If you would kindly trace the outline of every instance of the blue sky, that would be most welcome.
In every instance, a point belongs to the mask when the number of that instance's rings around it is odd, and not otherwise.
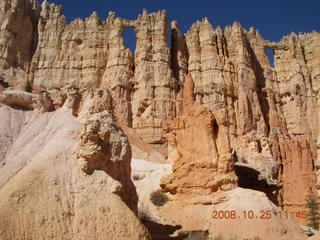
[[[87,17],[94,11],[98,12],[101,19],[105,19],[109,11],[116,11],[116,16],[128,19],[136,19],[144,7],[150,12],[166,9],[169,21],[174,20],[178,21],[181,31],[185,33],[193,23],[207,17],[214,27],[220,25],[223,27],[231,24],[235,21],[240,22],[243,27],[247,29],[252,26],[260,30],[260,34],[266,39],[273,41],[279,41],[283,36],[288,34],[293,31],[297,33],[302,32],[310,32],[314,30],[320,31],[320,0],[290,0],[268,0],[262,1],[254,0],[221,0],[217,1],[211,0],[197,0],[193,1],[171,0],[172,1],[164,0],[133,0],[129,1],[115,0],[111,1],[101,0],[80,1],[72,0],[47,0],[64,6],[64,12],[69,22],[77,17],[83,18]],[[134,33],[128,29],[124,36],[127,47],[133,49],[135,44]]]

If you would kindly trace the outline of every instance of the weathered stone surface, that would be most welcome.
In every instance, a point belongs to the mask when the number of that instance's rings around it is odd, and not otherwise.
[[[131,168],[130,164],[131,160],[131,149],[128,139],[116,122],[113,112],[112,102],[111,97],[108,91],[96,90],[89,90],[88,92],[82,94],[83,99],[78,110],[80,119],[82,119],[83,124],[80,131],[80,140],[78,146],[78,158],[81,165],[81,169],[86,173],[90,175],[96,170],[101,170],[107,173],[111,178],[115,180],[115,184],[112,188],[114,193],[119,194],[124,201],[137,213],[137,195],[131,180]]]
[[[307,192],[310,187],[315,190],[316,182],[314,174],[317,156],[317,141],[319,134],[319,92],[315,83],[317,80],[317,72],[320,66],[319,61],[313,55],[319,53],[320,42],[319,33],[314,33],[298,36],[293,34],[281,40],[281,44],[286,46],[286,48],[275,48],[275,74],[277,79],[268,84],[276,86],[269,98],[274,100],[272,104],[272,111],[277,111],[277,116],[276,122],[270,122],[270,127],[278,136],[278,141],[274,141],[275,146],[279,143],[280,154],[277,154],[277,159],[282,165],[283,169],[281,179],[284,185],[283,190],[284,206],[296,212],[303,209],[303,205]],[[300,193],[298,197],[297,191]],[[271,136],[273,135],[271,130]]]
[[[135,59],[136,66],[135,71],[136,90],[133,94],[132,104],[133,120],[132,125],[146,142],[153,143],[160,143],[164,142],[163,135],[163,131],[168,127],[169,121],[174,118],[176,114],[175,103],[177,80],[173,78],[172,70],[170,68],[170,50],[168,46],[168,26],[167,17],[165,11],[161,11],[156,13],[149,14],[145,11],[138,18],[135,26],[137,37],[137,43]]]
[[[53,104],[51,98],[50,98],[48,93],[37,94],[33,94],[22,91],[18,91],[11,90],[7,91],[0,92],[0,103],[13,107],[18,108],[30,110],[36,110],[34,109],[41,110],[49,111],[53,110]]]
[[[213,111],[219,127],[219,132],[223,132],[223,136],[228,136],[224,144],[217,143],[217,150],[229,145],[237,160],[258,171],[260,179],[264,179],[272,185],[279,186],[280,181],[283,185],[280,192],[278,201],[284,204],[285,208],[293,212],[304,209],[303,204],[309,187],[315,188],[315,170],[313,165],[317,157],[316,148],[316,143],[319,133],[319,109],[317,83],[317,77],[320,65],[314,56],[319,56],[318,51],[320,42],[319,33],[303,34],[298,36],[294,34],[284,38],[278,43],[273,43],[262,39],[257,30],[251,29],[247,32],[237,23],[225,28],[224,33],[219,27],[214,30],[206,19],[201,22],[194,24],[186,35],[186,39],[189,56],[188,71],[194,79],[196,100]],[[265,52],[265,48],[272,48],[275,53],[275,67],[271,66]],[[282,151],[276,149],[287,148]],[[299,198],[295,193],[299,191]]]
[[[36,29],[38,21],[38,17],[40,10],[38,2],[33,0],[5,0],[0,2],[0,68],[2,77],[4,77],[6,82],[11,84],[15,84],[18,82],[27,80],[32,56],[35,50],[37,38],[37,33]]]
[[[206,18],[194,24],[186,34],[180,32],[177,22],[171,23],[172,33],[171,50],[168,45],[168,37],[169,25],[164,11],[149,14],[146,10],[135,20],[130,21],[116,17],[111,11],[106,21],[100,20],[95,12],[84,21],[79,19],[67,24],[62,13],[62,8],[44,1],[41,6],[36,2],[28,0],[5,0],[0,3],[0,89],[19,88],[28,81],[32,83],[34,91],[46,91],[50,93],[54,109],[58,109],[65,103],[72,108],[74,117],[80,114],[83,101],[77,92],[89,88],[110,89],[117,121],[123,125],[133,129],[145,143],[166,144],[165,133],[169,131],[170,121],[182,114],[182,85],[185,74],[190,74],[194,81],[194,95],[196,103],[202,105],[211,111],[203,110],[197,112],[199,118],[204,113],[204,122],[214,120],[214,140],[216,161],[223,159],[228,163],[232,160],[242,168],[249,168],[255,171],[258,185],[265,181],[265,187],[279,204],[293,211],[303,209],[301,202],[306,197],[308,187],[320,190],[319,130],[320,108],[319,90],[320,62],[320,34],[316,32],[305,34],[290,34],[277,43],[268,41],[262,38],[256,29],[244,30],[238,22],[223,29],[219,27],[214,28]],[[137,43],[134,57],[124,45],[122,35],[127,27],[132,27],[136,33]],[[264,52],[271,47],[275,55],[274,68]],[[193,123],[196,117],[192,116],[180,121]],[[25,101],[30,104],[30,97]]]
[[[219,155],[216,139],[218,134],[216,126],[216,120],[213,113],[205,107],[194,102],[193,85],[192,77],[187,76],[184,83],[183,106],[183,114],[172,121],[171,130],[167,136],[169,144],[169,160],[173,165],[172,174],[164,177],[161,185],[164,190],[177,195],[176,200],[181,200],[192,203],[212,204],[212,193],[221,190],[230,190],[235,184],[237,180],[233,170],[233,162],[231,154]]]
[[[137,207],[137,195],[131,181],[131,152],[128,140],[116,123],[112,108],[111,97],[107,91],[97,90],[90,90],[82,92],[65,88],[65,97],[61,107],[51,112],[41,111],[23,111],[14,109],[5,105],[0,105],[0,195],[0,239],[92,239],[150,239],[149,235],[134,213]],[[35,93],[30,95],[35,98]]]
[[[298,224],[284,211],[271,202],[264,193],[246,189],[237,188],[228,192],[226,197],[228,201],[213,206],[211,212],[216,211],[229,211],[232,209],[236,215],[236,218],[232,219],[225,219],[221,222],[220,218],[210,222],[209,231],[213,236],[222,236],[227,239],[236,236],[241,239],[252,239],[257,238],[262,240],[275,239],[279,239],[288,240],[292,239],[299,240],[307,239],[307,237]],[[241,226],[242,231],[237,230],[237,226]],[[249,215],[253,214],[254,219],[250,219]]]
[[[207,205],[199,204],[195,205],[187,204],[183,205],[176,202],[170,202],[161,208],[160,212],[167,221],[169,223],[183,226],[174,235],[181,235],[186,232],[195,231],[200,231],[207,232],[210,238],[230,239],[234,238],[241,239],[259,239],[264,240],[275,239],[288,240],[292,239],[297,240],[302,240],[309,239],[296,222],[280,208],[270,201],[265,193],[249,189],[237,188],[230,191],[217,193],[215,195],[215,205]]]
[[[110,12],[106,22],[102,22],[95,12],[84,21],[77,19],[69,24],[66,23],[60,7],[44,2],[42,6],[38,28],[39,38],[37,50],[32,58],[30,79],[33,83],[34,87],[51,88],[71,87],[75,88],[94,87],[109,88],[116,103],[116,111],[119,121],[128,126],[135,128],[144,140],[151,143],[164,143],[162,130],[168,126],[168,122],[176,116],[175,99],[177,82],[174,78],[170,67],[170,50],[168,46],[168,25],[165,11],[149,14],[145,11],[135,21],[131,21],[115,17],[114,13]],[[125,47],[121,36],[127,27],[132,27],[136,33],[137,41],[135,56],[131,56],[130,50]]]
[[[77,19],[66,25],[66,20],[62,13],[62,7],[45,2],[44,1],[41,7],[40,17],[38,25],[38,44],[37,49],[32,59],[30,79],[35,87],[40,87],[48,89],[67,87],[79,88],[88,87],[99,87],[106,63],[107,53],[107,45],[106,41],[107,35],[104,26],[98,16],[94,13],[84,21]]]

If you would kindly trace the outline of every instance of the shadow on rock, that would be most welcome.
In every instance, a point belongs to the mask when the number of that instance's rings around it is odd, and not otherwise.
[[[150,234],[152,240],[182,240],[185,238],[178,236],[180,237],[173,237],[169,235],[171,235],[176,231],[182,228],[182,226],[178,225],[177,226],[160,224],[148,219],[144,218],[142,218],[141,221],[145,226]]]
[[[0,76],[0,86],[5,87],[3,88],[7,88],[11,85],[7,82],[6,83],[3,76]]]
[[[279,206],[279,203],[277,197],[279,189],[279,187],[275,185],[269,185],[266,180],[262,179],[263,180],[259,179],[260,172],[252,168],[240,165],[234,165],[235,172],[238,177],[238,186],[242,188],[252,189],[266,193],[268,197],[275,205]]]

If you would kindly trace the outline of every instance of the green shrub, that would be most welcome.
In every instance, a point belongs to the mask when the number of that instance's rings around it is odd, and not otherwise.
[[[138,213],[139,219],[140,219],[142,223],[146,223],[151,221],[151,218],[148,213],[144,212],[140,212]]]
[[[209,237],[209,235],[208,231],[189,231],[191,232],[187,232],[184,236],[183,240],[227,240],[220,235],[222,234],[217,235],[213,237]],[[227,239],[228,240],[240,240],[237,236],[233,236]],[[254,237],[256,238],[244,239],[245,240],[262,240],[258,237]]]
[[[140,176],[138,175],[133,175],[132,179],[135,181],[140,180]]]
[[[27,80],[25,87],[25,91],[31,93],[33,89],[32,88],[31,83],[28,81]]]
[[[220,234],[219,236],[215,236],[213,240],[223,240],[223,238]]]
[[[159,206],[163,206],[168,200],[168,198],[163,192],[159,191],[155,191],[151,193],[150,198],[151,201],[154,205]]]
[[[190,231],[192,232],[188,232],[187,236],[182,240],[210,240],[213,239],[208,237],[209,235],[207,231]]]
[[[307,207],[309,211],[308,214],[308,226],[313,228],[317,230],[319,230],[320,216],[319,212],[320,208],[318,200],[316,195],[313,191],[311,187],[309,188],[309,192],[306,199],[306,209]]]
[[[246,238],[243,240],[261,240],[261,238],[256,236],[253,238]]]

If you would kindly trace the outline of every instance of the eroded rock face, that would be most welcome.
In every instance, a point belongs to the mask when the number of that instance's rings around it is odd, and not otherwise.
[[[174,118],[176,114],[175,108],[176,82],[170,68],[170,51],[167,38],[168,32],[167,20],[165,11],[149,14],[145,11],[135,21],[131,21],[115,17],[114,13],[110,12],[106,22],[102,22],[95,12],[84,21],[77,19],[70,23],[66,24],[61,8],[48,3],[43,3],[38,26],[39,38],[38,47],[32,59],[32,64],[30,78],[35,88],[39,87],[47,89],[52,88],[70,87],[77,88],[94,87],[111,90],[115,103],[117,116],[120,122],[135,129],[147,143],[164,143],[162,130],[166,128],[170,119]],[[132,27],[136,33],[137,43],[135,57],[131,56],[130,50],[125,47],[121,36],[127,27]],[[47,82],[48,77],[52,80]]]
[[[133,210],[137,213],[137,203],[138,199],[131,178],[131,168],[130,164],[131,160],[131,148],[127,137],[117,123],[113,111],[113,106],[111,97],[108,91],[96,90],[90,90],[83,94],[82,93],[83,98],[78,109],[79,115],[83,122],[80,132],[80,141],[78,147],[78,159],[81,165],[81,169],[87,174],[93,174],[95,170],[101,170],[107,173],[115,182],[112,192],[119,194],[123,200]]]
[[[212,193],[221,190],[230,190],[235,184],[237,179],[234,173],[233,166],[233,162],[231,154],[219,154],[216,140],[219,129],[217,128],[216,120],[213,113],[205,107],[194,102],[193,83],[191,76],[187,76],[184,84],[183,107],[183,114],[172,121],[171,130],[167,136],[169,144],[169,161],[173,162],[172,174],[164,177],[161,185],[165,191],[168,191],[173,194],[177,194],[176,200],[182,200],[195,203],[210,204],[210,199],[212,199]]]
[[[131,180],[131,149],[127,138],[116,123],[112,108],[111,96],[108,91],[96,90],[89,90],[80,92],[73,89],[65,89],[63,93],[51,95],[53,99],[60,95],[66,95],[60,107],[50,112],[46,111],[44,106],[26,110],[18,110],[5,105],[0,105],[0,142],[0,191],[1,195],[0,204],[0,239],[88,239],[92,238],[99,239],[150,239],[149,235],[136,216],[137,196]],[[10,98],[10,102],[20,94],[25,98],[25,93],[16,91],[13,96],[3,91],[4,97]],[[9,101],[0,101],[5,104]],[[36,94],[29,96],[35,98]],[[49,93],[48,98],[52,99]]]
[[[5,77],[7,82],[13,84],[19,82],[28,80],[28,71],[29,73],[31,59],[36,47],[38,18],[40,10],[40,7],[37,1],[31,0],[5,0],[0,2],[0,63],[1,75]]]
[[[303,208],[308,187],[315,189],[315,169],[313,165],[317,157],[316,148],[316,143],[319,133],[319,106],[317,84],[319,61],[315,59],[315,55],[319,56],[318,51],[320,42],[319,33],[303,34],[298,36],[293,34],[284,38],[278,44],[262,39],[257,30],[251,29],[247,32],[237,22],[223,31],[219,27],[214,29],[206,19],[201,22],[194,24],[186,35],[187,47],[189,51],[188,71],[194,79],[196,101],[211,109],[217,121],[221,135],[217,137],[217,150],[223,148],[227,145],[232,151],[236,161],[240,164],[258,171],[258,178],[263,179],[275,187],[282,185],[278,201],[284,204],[284,207],[293,212]],[[275,54],[275,68],[270,65],[265,53],[265,48],[272,48]],[[224,144],[219,144],[219,139],[228,136]]]
[[[117,121],[126,127],[133,128],[145,142],[155,144],[166,144],[165,133],[169,131],[171,120],[182,114],[183,98],[182,89],[184,74],[190,74],[194,82],[194,101],[210,110],[211,114],[201,106],[196,113],[204,118],[203,124],[213,121],[214,142],[206,147],[214,149],[214,163],[224,161],[229,164],[231,160],[242,168],[253,169],[259,184],[264,181],[267,188],[272,187],[271,195],[286,208],[295,211],[303,208],[301,202],[305,197],[309,186],[315,190],[320,188],[319,139],[319,112],[320,34],[316,32],[304,34],[286,36],[278,43],[271,42],[262,38],[257,30],[252,28],[247,31],[238,23],[228,26],[224,30],[219,27],[215,28],[205,19],[194,24],[186,34],[180,32],[177,22],[172,22],[172,47],[168,47],[168,37],[169,25],[164,11],[149,14],[146,10],[133,21],[117,18],[112,11],[104,22],[94,13],[84,21],[79,19],[67,24],[62,13],[62,8],[44,1],[42,5],[30,0],[5,0],[0,3],[1,30],[0,35],[0,91],[9,87],[16,89],[19,81],[29,81],[35,91],[44,90],[51,93],[54,109],[58,108],[66,100],[73,110],[73,116],[79,116],[82,102],[76,92],[88,88],[108,89],[111,93]],[[138,41],[134,57],[123,43],[122,35],[127,27],[133,27]],[[267,48],[271,48],[275,55],[274,68],[265,54]],[[191,124],[197,117],[192,115],[185,119],[181,116],[180,123]],[[206,136],[204,128],[200,141],[204,142]],[[185,140],[179,137],[183,146]],[[174,126],[175,132],[181,127]],[[189,139],[198,138],[190,135]]]
[[[24,109],[29,110],[38,110],[49,111],[53,110],[53,104],[51,98],[50,98],[48,93],[45,92],[41,94],[33,94],[26,92],[18,91],[10,90],[12,91],[8,91],[0,92],[0,103],[16,108]]]

